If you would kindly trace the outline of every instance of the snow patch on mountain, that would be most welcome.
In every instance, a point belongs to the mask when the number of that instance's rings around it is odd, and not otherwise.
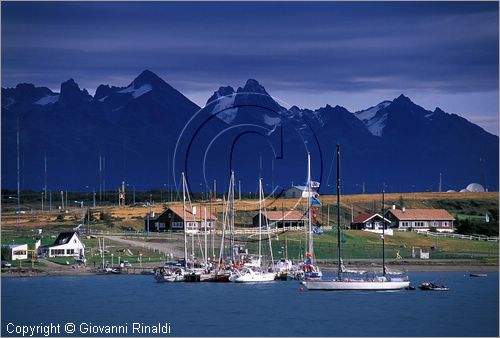
[[[375,136],[381,137],[385,126],[386,126],[387,114],[383,114],[382,116],[373,118],[368,121],[365,122],[366,125],[369,131]]]
[[[108,96],[104,96],[106,97],[103,97],[99,99],[98,100],[98,101],[103,102],[108,98]]]
[[[149,84],[144,84],[138,88],[134,88],[134,86],[132,85],[120,91],[117,92],[119,93],[130,93],[135,98],[137,98],[151,91],[152,90],[152,86]]]
[[[42,98],[35,102],[35,104],[40,105],[44,105],[53,104],[59,101],[59,95],[49,95]]]
[[[385,108],[391,104],[391,102],[389,101],[384,101],[373,107],[371,107],[365,110],[361,111],[355,113],[355,116],[363,122],[365,122],[371,120],[376,115],[378,111]]]
[[[267,115],[263,115],[263,122],[268,125],[271,126],[275,126],[280,124],[281,120],[281,118],[279,117],[272,117]]]
[[[238,109],[236,108],[231,108],[234,104],[236,96],[235,94],[221,97],[217,98],[217,103],[212,111],[212,114],[216,114],[216,116],[225,122],[229,124],[233,122],[237,115]]]

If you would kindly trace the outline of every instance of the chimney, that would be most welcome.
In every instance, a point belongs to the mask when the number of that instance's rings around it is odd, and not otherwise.
[[[196,215],[196,206],[193,206],[192,209],[192,214],[195,215]]]
[[[394,203],[392,206],[392,210],[395,210],[396,209],[396,205]]]
[[[403,205],[402,210],[403,214],[406,210],[406,209]]]
[[[35,252],[37,252],[39,247],[41,246],[41,240],[39,239],[37,239],[35,243]]]

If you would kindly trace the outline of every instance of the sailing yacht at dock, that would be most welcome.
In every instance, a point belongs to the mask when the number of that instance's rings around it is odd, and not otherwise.
[[[301,280],[320,280],[322,277],[322,273],[318,267],[314,263],[314,258],[313,229],[312,222],[313,210],[312,206],[313,200],[313,184],[311,180],[310,158],[310,154],[308,153],[307,181],[306,191],[307,193],[307,208],[308,216],[307,241],[307,246],[306,259],[302,266],[300,270],[296,272],[295,278]]]
[[[276,274],[272,272],[267,272],[262,269],[262,204],[263,196],[262,179],[259,179],[259,245],[258,258],[256,264],[246,264],[242,267],[234,270],[229,280],[232,282],[240,283],[249,282],[270,282],[275,280]],[[272,249],[271,254],[272,256]]]
[[[343,267],[341,255],[340,224],[340,146],[337,144],[337,219],[338,235],[337,239],[338,243],[337,247],[338,251],[338,267],[337,276],[331,280],[311,281],[305,281],[301,283],[309,290],[363,290],[370,291],[397,290],[409,288],[410,282],[407,276],[393,276],[386,273],[385,262],[385,251],[384,232],[385,224],[383,224],[382,242],[383,272],[382,276],[375,275],[371,276],[364,274],[347,274],[343,271]],[[383,193],[382,210],[384,207],[384,191]]]

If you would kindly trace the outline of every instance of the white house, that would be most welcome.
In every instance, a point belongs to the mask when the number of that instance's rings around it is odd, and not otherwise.
[[[419,232],[428,231],[433,228],[438,232],[454,232],[454,223],[455,219],[446,209],[407,209],[403,207],[401,210],[397,209],[393,205],[393,208],[388,210],[385,215],[386,218],[391,220],[391,227],[407,231],[411,230]]]
[[[53,244],[51,245],[42,246],[38,248],[38,255],[42,255],[50,257],[74,257],[83,258],[85,255],[84,251],[85,249],[85,245],[81,240],[76,232],[67,232],[65,233],[60,233]]]
[[[8,246],[11,252],[11,260],[24,260],[28,259],[28,244],[12,244]]]
[[[307,198],[308,193],[307,191],[307,187],[305,186],[292,186],[292,187],[286,190],[284,194],[286,199],[287,198]],[[317,195],[317,192],[312,189],[309,193],[311,197]]]

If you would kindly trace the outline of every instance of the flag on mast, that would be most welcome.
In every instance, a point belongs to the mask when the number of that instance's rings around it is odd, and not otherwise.
[[[321,205],[321,202],[313,196],[312,195],[311,201],[311,205]]]

